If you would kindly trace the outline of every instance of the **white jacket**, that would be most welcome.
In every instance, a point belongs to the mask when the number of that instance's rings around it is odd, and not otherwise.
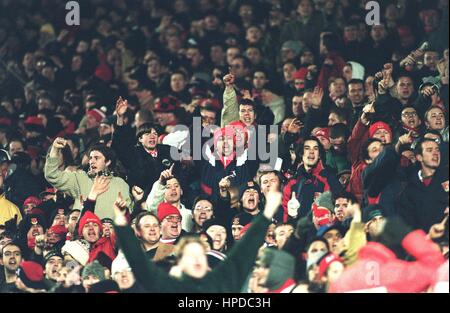
[[[159,180],[154,183],[152,188],[147,198],[146,203],[146,210],[155,214],[157,214],[157,209],[159,204],[165,201],[164,198],[165,190],[166,186],[162,185]],[[180,208],[179,210],[182,217],[182,229],[187,232],[190,232],[194,225],[192,211],[188,209],[182,204],[180,204]]]

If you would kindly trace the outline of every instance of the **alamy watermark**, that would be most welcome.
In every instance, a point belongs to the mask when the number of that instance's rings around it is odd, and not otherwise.
[[[376,25],[380,25],[380,4],[376,1],[368,1],[365,6],[366,11],[367,9],[371,11],[366,14],[365,20],[366,24],[370,26]]]
[[[78,2],[76,1],[70,1],[66,3],[65,9],[70,11],[66,14],[65,20],[67,25],[70,26],[79,26],[80,24],[80,6]]]
[[[232,145],[235,152],[236,158],[242,157],[246,160],[254,161],[258,160],[272,164],[276,163],[278,156],[278,140],[269,140],[269,134],[278,137],[278,126],[274,125],[267,126],[263,125],[252,126],[231,126],[227,125],[220,137],[229,136],[231,133],[234,140]],[[212,152],[218,148],[214,143],[214,138],[211,138],[202,144],[202,138],[208,138],[220,128],[216,125],[209,125],[202,128],[201,117],[194,117],[191,131],[186,125],[177,125],[170,135],[176,136],[179,134],[188,134],[183,139],[180,149],[171,149],[171,158],[174,160],[182,160],[184,156],[190,155],[194,161],[205,160],[218,159],[222,156]]]

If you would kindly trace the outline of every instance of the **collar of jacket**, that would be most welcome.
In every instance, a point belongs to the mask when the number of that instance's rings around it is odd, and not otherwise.
[[[209,146],[207,146],[205,150],[205,154],[207,157],[208,162],[213,166],[215,166],[216,158],[216,154],[212,152]],[[247,160],[248,153],[248,149],[245,149],[242,154],[234,158],[236,161],[236,166],[242,166]]]
[[[359,253],[359,260],[372,260],[384,263],[397,258],[394,252],[392,251],[382,244],[377,242],[369,242],[366,246],[361,249]]]
[[[321,172],[325,169],[321,159],[319,161],[316,166],[309,171],[307,171],[303,164],[299,169],[298,174],[301,174],[307,176],[307,175],[314,176],[314,177],[319,176]],[[301,175],[296,175],[299,176]]]

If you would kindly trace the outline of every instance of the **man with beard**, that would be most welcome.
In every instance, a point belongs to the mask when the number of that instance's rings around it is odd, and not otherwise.
[[[131,203],[128,184],[120,177],[112,176],[116,163],[115,155],[111,149],[102,145],[95,146],[90,149],[88,154],[89,158],[89,169],[87,173],[83,171],[74,171],[76,172],[63,171],[59,168],[61,151],[68,142],[62,138],[56,138],[47,157],[44,172],[46,180],[57,189],[70,195],[75,201],[73,209],[79,209],[82,207],[81,198],[87,199],[96,176],[104,176],[111,177],[108,190],[100,195],[96,204],[95,211],[99,218],[113,217],[112,208],[117,195],[120,192],[128,205]]]
[[[295,177],[290,180],[285,187],[283,193],[284,222],[286,222],[288,217],[288,201],[291,200],[292,194],[294,191],[297,199],[301,205],[298,211],[299,217],[304,217],[310,212],[313,201],[320,193],[330,190],[334,193],[338,193],[342,188],[334,173],[322,164],[323,150],[322,145],[318,139],[314,137],[306,137],[302,147],[300,150],[302,162],[297,171]]]
[[[2,256],[1,263],[3,264],[5,276],[5,280],[0,287],[0,293],[8,293],[16,291],[15,282],[17,277],[16,272],[22,260],[22,253],[20,247],[16,243],[12,242],[5,245],[2,250]]]
[[[167,256],[171,254],[173,250],[173,245],[171,245],[160,242],[161,234],[161,224],[158,218],[155,214],[148,212],[141,212],[136,218],[136,233],[141,242],[141,244],[145,252],[149,259],[156,261],[160,260]]]
[[[429,231],[431,226],[440,222],[443,218],[445,209],[449,206],[449,202],[448,198],[449,186],[448,171],[444,168],[440,168],[441,156],[438,143],[430,139],[423,139],[416,147],[415,153],[417,161],[420,163],[421,167],[417,173],[411,177],[406,187],[399,197],[396,204],[400,215],[404,219],[407,224],[414,228],[419,228],[427,232]]]

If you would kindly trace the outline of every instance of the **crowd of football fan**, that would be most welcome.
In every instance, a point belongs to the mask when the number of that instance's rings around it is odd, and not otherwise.
[[[280,293],[299,292],[448,292],[449,191],[448,66],[448,0],[402,0],[380,1],[380,24],[367,25],[365,0],[138,0],[104,0],[80,1],[80,26],[67,26],[65,0],[0,0],[0,293],[205,292]]]

